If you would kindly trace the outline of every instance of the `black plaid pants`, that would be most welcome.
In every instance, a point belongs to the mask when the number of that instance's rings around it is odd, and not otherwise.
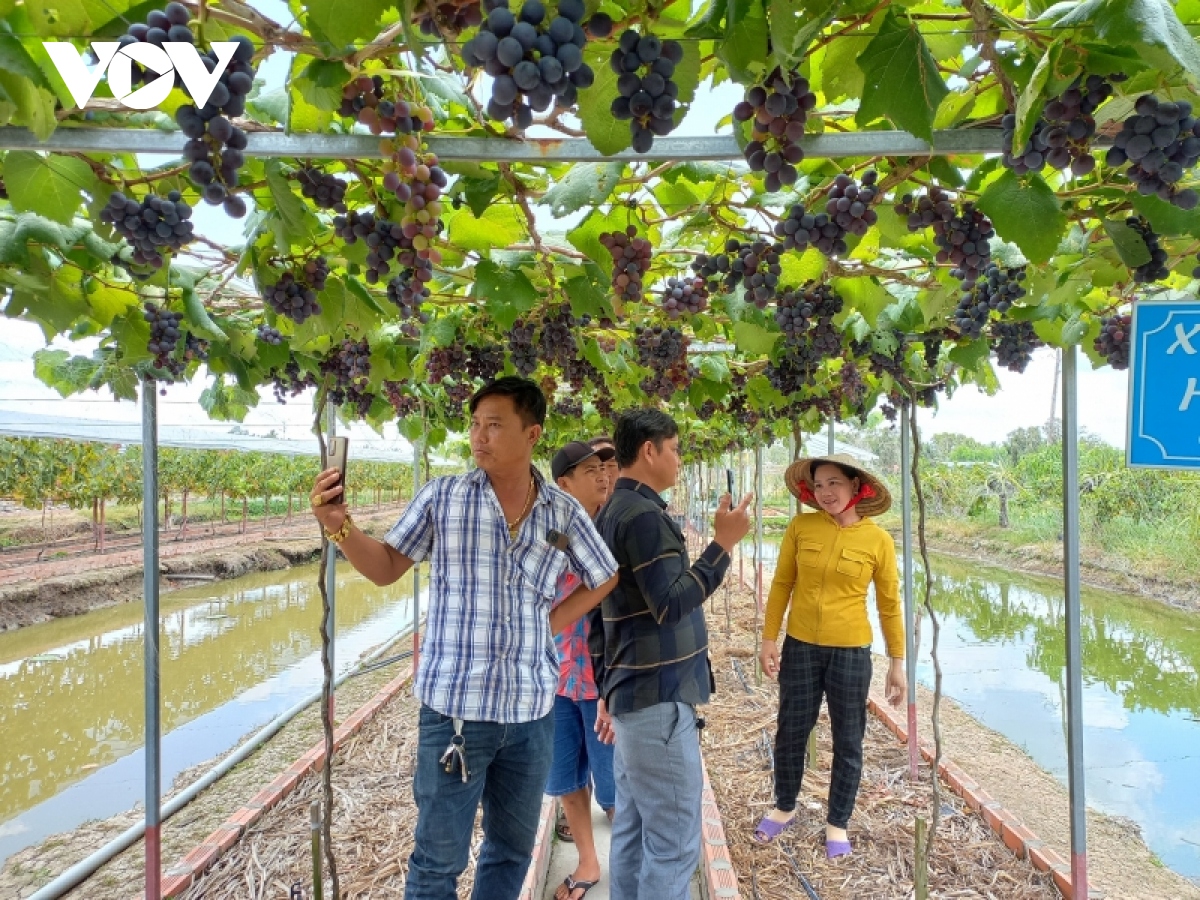
[[[823,696],[827,701],[832,731],[833,757],[830,783],[828,824],[845,829],[854,808],[862,772],[864,739],[867,720],[867,701],[873,671],[870,647],[825,647],[801,642],[789,636],[784,640],[779,671],[780,699],[775,750],[775,783],[776,805],[780,811],[792,812],[795,808],[802,781],[808,735],[816,725]]]

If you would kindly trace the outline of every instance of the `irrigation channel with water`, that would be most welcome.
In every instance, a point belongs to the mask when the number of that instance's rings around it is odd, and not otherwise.
[[[49,836],[132,807],[142,798],[141,608],[133,603],[0,635],[0,804],[0,860]],[[1170,868],[1200,882],[1200,742],[1200,627],[1197,616],[1134,597],[1087,589],[1083,591],[1084,686],[1088,799],[1093,807],[1137,821],[1150,847]],[[163,726],[164,785],[185,769],[218,755],[319,686],[319,597],[315,566],[254,575],[163,596]],[[1036,762],[1065,782],[1063,605],[1061,582],[939,556],[935,558],[934,602],[943,617],[941,652],[947,693],[980,721],[1024,748]],[[337,622],[339,672],[411,622],[411,579],[382,590],[339,568]],[[926,636],[918,674],[924,684],[933,684]],[[779,548],[769,538],[763,552],[769,574]]]
[[[0,794],[0,864],[17,851],[93,819],[105,818],[133,807],[143,799],[143,652],[141,604],[129,603],[0,635]],[[258,574],[162,595],[162,662],[163,784],[168,787],[179,773],[234,748],[240,740],[321,688],[320,640],[321,598],[316,582],[317,565]],[[338,566],[337,672],[352,669],[359,658],[412,624],[412,575],[387,588],[375,587],[345,566]]]

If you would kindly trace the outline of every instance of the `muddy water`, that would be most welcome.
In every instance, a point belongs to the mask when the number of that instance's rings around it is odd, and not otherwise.
[[[130,808],[143,799],[143,633],[141,605],[125,604],[0,635],[0,861],[50,835]],[[321,598],[316,586],[317,566],[249,576],[163,595],[160,639],[164,789],[182,771],[231,748],[245,736],[319,687]],[[359,657],[412,623],[412,576],[388,588],[377,588],[343,566],[338,568],[336,661],[339,672],[351,667]]]
[[[1085,757],[1087,804],[1137,822],[1147,843],[1169,868],[1200,882],[1200,616],[1140,598],[1084,588],[1082,602]],[[1064,600],[1061,582],[940,556],[933,557],[933,599],[943,624],[939,654],[944,674],[944,690],[977,719],[1021,747],[1040,765],[1066,784]],[[917,677],[932,689],[928,626],[923,631]],[[767,570],[773,570],[779,548],[769,542],[762,553]],[[884,652],[872,606],[877,652]],[[970,759],[959,760],[969,771]]]

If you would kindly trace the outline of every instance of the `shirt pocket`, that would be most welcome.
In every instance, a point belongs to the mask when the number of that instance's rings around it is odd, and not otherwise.
[[[869,577],[873,572],[873,562],[869,554],[862,551],[847,548],[842,550],[836,566],[838,572],[857,582],[862,581],[865,572]]]
[[[533,589],[538,596],[552,603],[557,593],[558,579],[564,568],[566,557],[562,552],[544,543],[536,543],[525,546],[516,552],[516,567],[525,585]]]
[[[823,550],[824,543],[808,541],[801,541],[799,547],[797,554],[798,564],[803,567],[815,568],[819,566]]]

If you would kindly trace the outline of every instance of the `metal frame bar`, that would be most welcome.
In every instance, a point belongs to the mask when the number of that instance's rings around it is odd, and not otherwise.
[[[329,608],[327,616],[323,619],[322,626],[328,638],[327,647],[324,651],[328,657],[328,668],[331,679],[336,679],[336,656],[335,651],[336,623],[336,566],[338,554],[337,545],[332,541],[326,540],[326,554],[325,585]],[[336,408],[332,402],[327,402],[326,413],[327,418],[326,439],[328,448],[328,440],[336,435]],[[328,703],[330,723],[335,722],[336,698],[335,684],[331,683]],[[349,516],[349,492],[347,486],[343,484],[342,501],[346,504],[347,514]]]
[[[900,409],[901,457],[902,555],[903,559],[903,594],[905,625],[907,689],[907,711],[909,767],[909,778],[916,780],[919,774],[920,751],[918,739],[917,694],[915,611],[916,607],[914,591],[913,566],[912,493],[911,469],[912,465],[911,427],[915,419],[915,410],[911,402],[905,401]]]
[[[630,149],[611,156],[598,152],[586,138],[518,140],[434,135],[426,138],[429,149],[443,161],[488,161],[530,163],[629,161],[715,161],[742,160],[743,154],[733,135],[657,138],[650,152],[639,154]],[[931,144],[904,131],[875,131],[810,135],[802,143],[807,158],[836,158],[886,156],[931,156],[996,154],[1004,151],[1000,129],[935,130]],[[44,143],[26,128],[0,127],[0,150],[38,150],[58,152],[153,153],[180,155],[186,138],[182,133],[144,129],[60,126]],[[245,156],[331,159],[361,159],[382,158],[381,139],[374,135],[290,134],[280,131],[252,131]]]
[[[142,380],[143,476],[144,647],[145,769],[145,897],[149,900],[158,900],[161,892],[161,724],[160,720],[159,593],[159,523],[158,512],[157,389],[154,379],[147,377]]]
[[[1086,811],[1083,724],[1081,603],[1080,588],[1079,458],[1077,392],[1077,348],[1073,345],[1063,349],[1062,380],[1062,444],[1064,555],[1063,563],[1065,606],[1067,746],[1071,855],[1072,897],[1085,900],[1088,896]]]

